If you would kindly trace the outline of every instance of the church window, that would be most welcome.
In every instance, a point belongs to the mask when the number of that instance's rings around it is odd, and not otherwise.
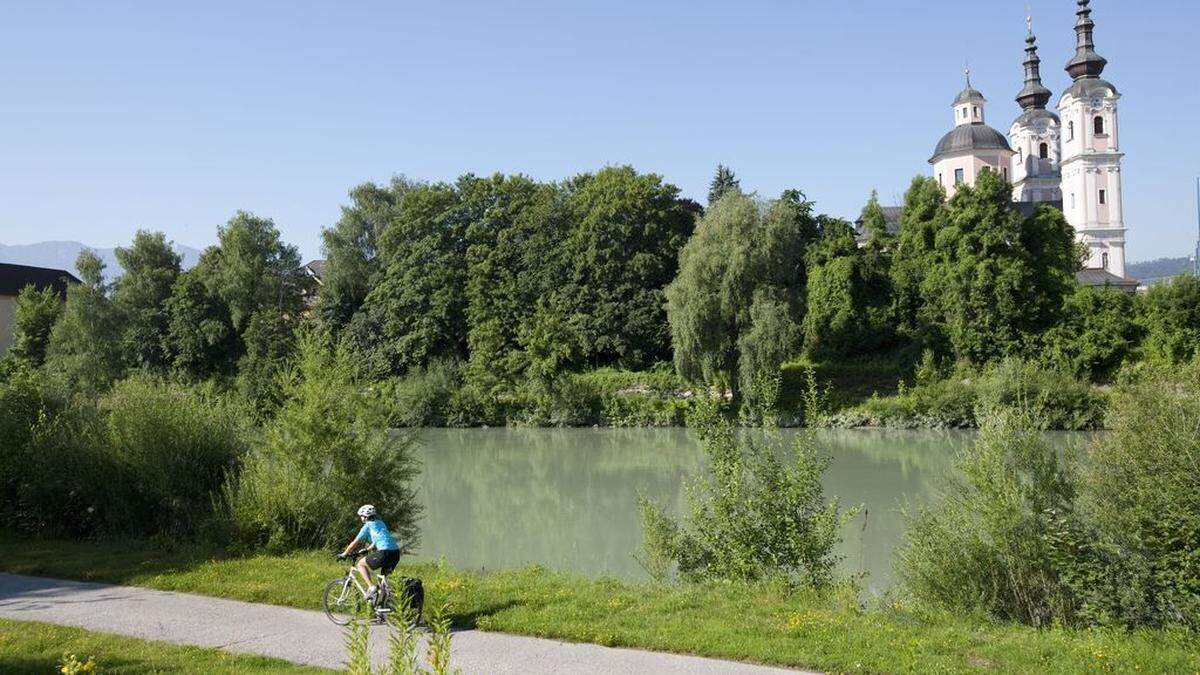
[[[1105,252],[1101,254],[1101,265],[1103,269],[1107,270],[1109,267],[1109,253]]]
[[[974,106],[976,107],[973,107],[973,113],[977,118],[979,115],[979,110],[978,106]]]
[[[939,173],[938,175],[938,179],[939,185],[944,186],[943,174]]]
[[[1099,189],[1099,204],[1103,205],[1107,203],[1106,200],[1106,189]]]
[[[965,181],[965,172],[963,168],[955,169],[955,185],[962,185]]]
[[[1005,167],[1002,170],[1002,174],[1005,180],[1009,180],[1009,174],[1008,169],[1009,168]]]
[[[1073,121],[1068,122],[1068,140],[1070,141],[1074,140],[1075,134],[1075,126]]]
[[[1071,193],[1070,197],[1071,207],[1071,208],[1075,208],[1076,206],[1076,198],[1075,193]]]
[[[1104,120],[1102,116],[1096,116],[1094,119],[1094,133],[1097,135],[1104,135],[1105,131],[1105,125]]]
[[[1047,143],[1041,143],[1039,147],[1039,155],[1041,159],[1049,159],[1049,148]]]

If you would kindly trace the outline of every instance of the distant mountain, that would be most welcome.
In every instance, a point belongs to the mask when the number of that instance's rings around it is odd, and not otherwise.
[[[109,282],[119,276],[122,272],[112,248],[91,247],[75,241],[52,241],[25,245],[12,245],[0,244],[0,262],[67,270],[78,275],[75,262],[81,250],[90,249],[106,263],[105,277]],[[195,265],[202,251],[175,243],[174,250],[182,256],[182,267],[187,269]]]
[[[1177,258],[1162,258],[1150,261],[1127,264],[1126,271],[1127,275],[1139,280],[1144,281],[1173,277],[1182,274],[1193,272],[1194,268],[1193,263],[1189,257],[1181,257]]]

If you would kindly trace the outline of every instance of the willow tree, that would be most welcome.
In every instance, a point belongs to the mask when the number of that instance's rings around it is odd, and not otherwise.
[[[667,289],[667,311],[678,374],[685,379],[729,392],[736,405],[760,376],[774,374],[784,359],[798,352],[806,276],[803,257],[818,231],[811,204],[798,192],[791,191],[765,206],[738,192],[730,192],[713,204],[697,225],[695,233],[681,252],[679,274]]]

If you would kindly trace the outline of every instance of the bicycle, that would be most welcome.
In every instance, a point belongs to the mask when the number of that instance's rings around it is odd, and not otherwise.
[[[325,587],[322,595],[325,614],[335,625],[344,626],[357,619],[371,618],[381,622],[397,610],[394,605],[395,593],[388,579],[389,569],[381,569],[378,574],[377,589],[374,598],[368,598],[367,590],[355,568],[359,559],[367,553],[363,552],[357,555],[344,576],[333,579]],[[405,578],[402,589],[406,600],[407,611],[412,612],[414,622],[419,622],[423,608],[424,594],[421,582],[417,579]]]

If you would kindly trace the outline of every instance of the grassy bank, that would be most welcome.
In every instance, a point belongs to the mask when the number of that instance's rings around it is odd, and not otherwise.
[[[36,622],[15,621],[0,619],[0,671],[14,675],[58,672],[65,654],[74,655],[80,665],[92,659],[95,671],[83,669],[70,672],[94,672],[112,674],[183,672],[222,674],[258,673],[273,674],[327,673],[333,671],[299,666],[271,658],[236,654],[215,649],[174,645],[125,637],[118,635]]]
[[[1079,673],[1103,671],[1200,672],[1200,639],[1184,633],[1147,631],[1037,629],[985,620],[914,612],[900,607],[863,611],[851,589],[821,594],[791,592],[775,585],[656,586],[583,579],[535,569],[477,575],[431,565],[405,566],[401,572],[425,580],[432,603],[449,599],[456,626],[489,630],[844,672],[1004,672]],[[341,571],[328,554],[314,552],[280,556],[235,557],[216,551],[201,550],[165,552],[145,542],[83,543],[0,539],[0,566],[4,571],[118,583],[315,609],[321,582]]]

